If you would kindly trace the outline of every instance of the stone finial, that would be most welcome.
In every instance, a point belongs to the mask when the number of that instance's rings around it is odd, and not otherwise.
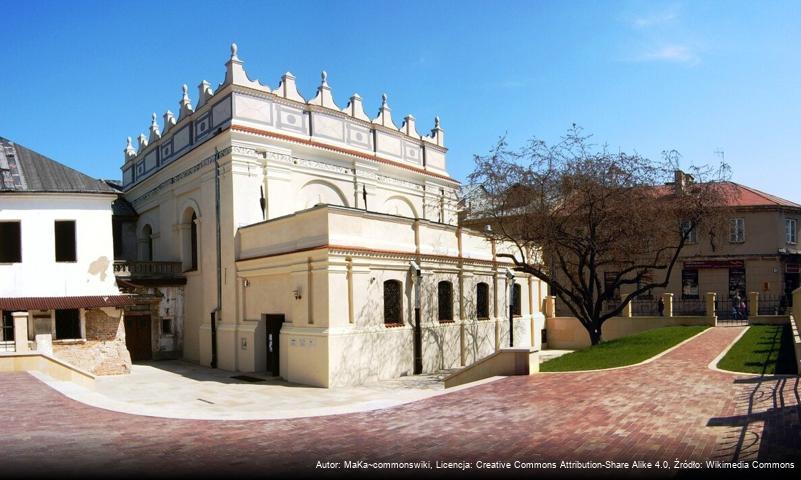
[[[182,87],[183,95],[181,100],[179,103],[180,106],[179,119],[180,120],[193,113],[194,111],[192,106],[191,101],[188,95],[188,87],[185,83]]]
[[[141,133],[138,138],[138,147],[137,154],[142,152],[147,146],[148,145],[148,141],[144,134],[142,133]]]
[[[272,92],[267,86],[263,85],[257,81],[253,81],[248,78],[243,66],[243,62],[238,56],[238,47],[235,43],[231,43],[231,54],[230,58],[226,64],[226,74],[224,82],[220,87],[230,84],[236,84],[246,86],[268,92]]]
[[[158,124],[156,120],[156,113],[152,113],[152,119],[150,127],[149,143],[156,141],[161,138],[161,133]]]
[[[435,116],[434,123],[434,127],[431,131],[431,137],[427,137],[433,142],[440,146],[444,146],[444,131],[441,127],[440,122],[440,118],[437,116]]]
[[[356,118],[367,121],[371,121],[367,115],[364,110],[361,97],[355,92],[350,98],[348,103],[343,112],[347,113],[353,117]]]
[[[321,73],[321,85],[318,87],[316,96],[308,102],[310,104],[339,110],[333,99],[330,87],[327,82],[327,73],[324,69]]]
[[[377,117],[372,121],[373,123],[397,130],[398,129],[392,120],[391,113],[391,109],[388,104],[388,97],[385,92],[382,96],[382,102]]]
[[[209,82],[204,79],[198,86],[199,98],[197,107],[198,109],[202,106],[207,103],[209,99],[214,95],[213,91]]]
[[[173,113],[169,110],[167,110],[163,116],[164,122],[164,133],[165,133],[177,123]]]
[[[127,137],[127,144],[124,150],[125,160],[127,161],[135,157],[136,156],[136,152],[132,144],[132,140],[131,137]]]
[[[300,94],[297,89],[294,75],[290,72],[286,72],[282,77],[276,93],[285,98],[297,101],[304,102],[306,101]]]
[[[404,119],[401,129],[402,132],[409,136],[415,137],[419,139],[420,135],[416,132],[416,124],[415,117],[409,113]]]

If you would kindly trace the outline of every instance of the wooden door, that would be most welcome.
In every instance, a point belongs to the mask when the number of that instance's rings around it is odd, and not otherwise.
[[[134,315],[126,314],[125,321],[126,345],[131,356],[132,361],[146,361],[152,359],[151,335],[151,315]]]
[[[282,314],[264,314],[266,329],[266,370],[271,372],[275,376],[280,376],[279,353],[279,341],[280,329],[286,317]]]

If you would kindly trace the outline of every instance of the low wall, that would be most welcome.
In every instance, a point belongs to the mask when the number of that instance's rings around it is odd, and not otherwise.
[[[789,316],[794,346],[795,358],[796,370],[797,374],[801,375],[801,331],[799,328],[799,319],[797,321],[795,316]]]
[[[128,374],[131,370],[131,359],[125,341],[125,334],[122,310],[104,308],[85,310],[85,321],[86,339],[73,341],[54,341],[52,347],[54,356],[79,368],[97,375],[111,375]]]
[[[753,316],[749,317],[749,323],[753,325],[784,325],[789,322],[791,317],[788,315],[772,315],[768,316],[766,315],[764,316]]]
[[[0,372],[20,372],[37,371],[47,375],[52,378],[59,381],[69,381],[80,385],[87,388],[94,388],[94,384],[95,376],[90,373],[68,364],[48,355],[33,352],[31,353],[9,354],[0,354]]]
[[[636,316],[632,317],[613,317],[603,323],[602,332],[604,340],[611,340],[628,336],[648,330],[669,326],[715,326],[717,318],[713,317],[690,316],[656,317]],[[582,349],[592,345],[587,331],[576,317],[551,317],[546,319],[547,342],[549,349]]]
[[[449,388],[496,376],[523,375],[531,375],[539,371],[539,350],[529,347],[505,348],[481,360],[474,364],[464,368],[445,378],[444,383],[445,388]]]

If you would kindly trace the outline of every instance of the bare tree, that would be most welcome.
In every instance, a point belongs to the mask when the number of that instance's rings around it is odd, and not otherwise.
[[[596,146],[574,124],[560,142],[552,146],[535,139],[522,148],[513,151],[502,138],[488,155],[475,157],[475,169],[470,175],[466,191],[467,217],[463,224],[481,227],[489,237],[515,245],[514,252],[498,254],[513,259],[516,270],[528,273],[548,283],[552,291],[586,328],[593,345],[602,341],[601,327],[606,320],[620,314],[628,302],[656,288],[665,288],[683,248],[690,238],[714,243],[725,223],[724,209],[731,191],[727,186],[728,167],[724,164],[717,167],[690,167],[686,174],[677,168],[679,156],[676,151],[664,152],[661,160],[653,161],[636,154],[609,151],[606,146]],[[617,304],[607,301],[623,290],[627,291]]]

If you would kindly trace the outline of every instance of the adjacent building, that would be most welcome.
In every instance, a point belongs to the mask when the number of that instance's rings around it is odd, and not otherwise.
[[[540,309],[543,289],[539,281],[510,271],[510,265],[495,255],[507,248],[456,224],[456,190],[460,184],[447,173],[444,133],[437,118],[429,135],[417,133],[415,118],[408,114],[398,128],[385,94],[376,117],[366,115],[360,95],[353,94],[345,107],[337,106],[325,71],[313,99],[301,97],[291,73],[284,74],[275,89],[249,78],[233,44],[223,82],[215,89],[206,81],[200,82],[195,106],[185,85],[177,115],[168,110],[160,127],[154,113],[148,135],[139,135],[136,148],[129,137],[122,167],[124,197],[136,213],[118,230],[135,234],[136,257],[129,247],[122,260],[138,263],[139,272],[148,271],[150,285],[181,281],[182,358],[233,371],[270,371],[290,381],[321,386],[345,385],[466,365],[514,341],[515,346],[539,345],[543,319]]]
[[[105,183],[87,176],[10,140],[0,137],[0,314],[2,318],[2,334],[0,350],[23,353],[32,348],[55,356],[94,374],[128,373],[131,363],[125,343],[123,307],[132,303],[129,296],[121,294],[116,285],[113,268],[112,205],[118,193]]]

